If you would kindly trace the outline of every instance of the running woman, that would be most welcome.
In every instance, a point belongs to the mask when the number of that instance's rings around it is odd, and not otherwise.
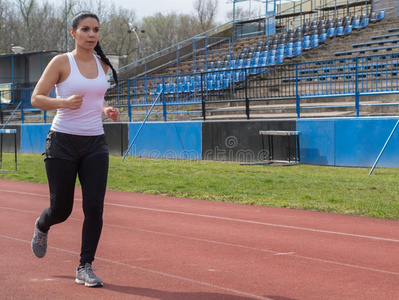
[[[50,206],[45,209],[35,223],[34,234],[31,245],[33,253],[40,258],[44,257],[46,253],[48,232],[52,226],[65,221],[72,212],[76,179],[79,175],[83,198],[84,221],[82,232],[80,262],[76,272],[76,283],[91,287],[103,286],[103,281],[94,274],[92,266],[103,226],[103,211],[108,172],[109,156],[102,123],[102,113],[114,121],[118,121],[119,113],[117,108],[109,107],[104,99],[108,86],[106,74],[111,67],[114,79],[117,84],[117,73],[103,52],[99,44],[100,23],[97,16],[89,12],[81,12],[73,18],[70,33],[75,41],[75,48],[72,52],[58,55],[51,60],[43,73],[34,90],[31,100],[32,106],[44,110],[58,109],[46,140],[45,155],[44,161],[48,180],[50,196]],[[50,91],[56,86],[56,98],[49,97]]]

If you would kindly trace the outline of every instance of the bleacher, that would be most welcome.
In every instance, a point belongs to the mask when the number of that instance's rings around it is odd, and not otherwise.
[[[205,84],[207,90],[219,90],[228,89],[231,83],[235,83],[246,80],[246,75],[255,75],[267,72],[265,67],[276,66],[299,57],[306,51],[316,49],[334,37],[343,37],[350,34],[353,29],[360,30],[367,27],[370,19],[374,22],[381,21],[384,17],[384,11],[377,14],[370,14],[369,18],[364,15],[360,16],[346,16],[342,18],[315,21],[303,23],[303,26],[292,29],[288,29],[285,33],[266,36],[255,44],[248,47],[240,47],[240,43],[247,41],[239,41],[236,47],[237,51],[231,55],[226,55],[223,57],[207,57],[207,66],[205,70],[201,70],[206,73]],[[180,78],[178,82],[165,84],[163,91],[168,94],[193,92],[197,88],[199,88],[199,77],[188,75]],[[160,93],[163,84],[159,83],[153,93],[154,94]],[[173,74],[172,68],[169,68],[159,75]],[[186,63],[183,73],[189,73],[190,69],[190,65]],[[197,60],[205,59],[198,55]],[[216,76],[215,71],[219,71]],[[245,71],[249,68],[249,72]]]
[[[295,88],[295,84],[304,80],[310,82],[320,82],[332,80],[349,79],[354,77],[349,68],[343,72],[342,67],[328,66],[321,75],[319,70],[301,70],[299,79],[295,75],[295,61],[301,60],[310,53],[318,57],[320,49],[333,48],[337,39],[343,40],[362,31],[366,31],[384,19],[384,12],[367,16],[346,16],[332,20],[321,19],[303,23],[303,26],[294,29],[290,29],[283,33],[269,36],[261,36],[236,40],[233,54],[222,57],[207,55],[207,68],[200,70],[200,74],[190,74],[190,63],[185,64],[185,69],[179,68],[180,74],[151,86],[154,90],[151,94],[155,96],[161,93],[165,96],[164,102],[168,105],[183,103],[188,100],[193,104],[200,104],[202,98],[207,105],[216,105],[213,110],[208,110],[209,115],[215,112],[235,112],[234,116],[230,114],[229,118],[238,117],[248,109],[247,105],[239,106],[239,102],[243,102],[248,97],[248,93],[255,94],[254,99],[264,100],[270,103],[274,100],[283,99],[291,101],[284,106],[291,106],[296,94],[292,93]],[[173,74],[172,67],[159,75]],[[370,76],[371,73],[359,72],[358,77]],[[263,103],[251,109],[258,112],[265,103]],[[260,92],[261,88],[269,89],[269,93]],[[249,92],[247,87],[253,83],[255,83]],[[285,75],[277,75],[284,69]],[[201,56],[197,54],[197,59],[202,60]],[[385,44],[393,41],[384,41]],[[225,107],[226,103],[230,107]]]
[[[399,33],[398,18],[385,19],[383,11],[368,15],[348,15],[333,19],[325,18],[306,20],[299,26],[271,35],[261,35],[236,39],[232,50],[228,41],[217,42],[217,51],[199,52],[195,53],[195,62],[192,56],[186,54],[180,58],[177,71],[175,62],[155,68],[156,72],[146,77],[129,79],[117,89],[110,89],[106,97],[110,104],[128,108],[121,111],[131,119],[137,114],[141,118],[157,98],[159,109],[155,111],[166,119],[168,110],[181,118],[210,118],[249,118],[249,114],[260,118],[291,117],[297,115],[297,100],[301,97],[307,101],[301,105],[308,111],[300,116],[334,116],[333,108],[340,108],[338,115],[353,115],[353,105],[344,104],[348,100],[341,97],[352,97],[353,82],[360,79],[397,77],[397,65],[392,56],[388,68],[373,58],[361,64],[360,70],[351,57],[390,51],[395,54],[398,49]],[[321,100],[316,97],[325,95],[329,97],[337,96],[337,100]],[[133,113],[130,107],[136,107]]]

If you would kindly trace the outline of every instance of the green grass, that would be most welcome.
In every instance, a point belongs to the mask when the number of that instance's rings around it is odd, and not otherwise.
[[[248,204],[310,210],[358,215],[380,218],[399,219],[399,187],[398,182],[399,169],[394,168],[388,169],[377,168],[372,175],[368,175],[370,169],[360,168],[344,168],[307,165],[283,166],[240,165],[239,163],[219,162],[194,160],[141,159],[128,157],[123,163],[120,157],[111,157],[108,185],[108,189],[151,194],[155,194]],[[14,180],[43,183],[47,182],[42,155],[23,154],[18,156],[18,173],[1,173],[0,178]]]

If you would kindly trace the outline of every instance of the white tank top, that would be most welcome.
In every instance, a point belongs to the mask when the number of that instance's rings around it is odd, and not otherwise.
[[[94,136],[104,134],[102,122],[103,100],[108,87],[107,78],[105,73],[98,58],[93,54],[97,63],[98,75],[95,79],[88,79],[81,74],[78,68],[72,53],[67,53],[70,65],[70,73],[67,79],[60,83],[55,85],[56,89],[57,98],[66,98],[74,94],[80,94],[84,95],[82,105],[79,109],[75,110],[64,108],[57,109],[57,114],[53,120],[51,130],[63,133],[86,136]]]

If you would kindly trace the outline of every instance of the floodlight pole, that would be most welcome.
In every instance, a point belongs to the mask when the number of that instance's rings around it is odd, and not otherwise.
[[[69,52],[68,34],[68,15],[67,4],[67,0],[65,0],[65,38],[66,48],[66,52]]]

